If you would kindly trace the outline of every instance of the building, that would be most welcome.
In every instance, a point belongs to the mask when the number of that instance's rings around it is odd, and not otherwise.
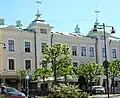
[[[105,56],[105,50],[103,42],[103,31],[93,32],[92,28],[87,35],[81,35],[77,24],[75,31],[76,32],[65,33],[67,32],[59,32],[51,31],[53,27],[48,24],[45,20],[41,19],[39,11],[38,11],[36,15],[36,19],[32,21],[26,29],[22,29],[20,21],[17,21],[16,25],[5,25],[4,23],[4,19],[0,18],[0,41],[6,45],[6,49],[3,49],[3,44],[0,44],[0,77],[1,81],[6,83],[8,85],[13,85],[17,87],[19,82],[17,78],[16,77],[16,72],[20,69],[29,69],[34,70],[37,68],[41,67],[38,63],[42,61],[42,51],[47,43],[49,46],[51,43],[51,34],[53,34],[53,41],[52,39],[53,44],[60,43],[69,45],[72,55],[73,62],[73,66],[78,66],[80,62],[94,61],[94,62],[102,64],[104,60]],[[118,58],[120,58],[120,45],[119,38],[113,36],[106,32],[107,44],[107,48],[108,60],[112,60]],[[102,86],[103,80],[104,79],[100,79],[101,83]]]

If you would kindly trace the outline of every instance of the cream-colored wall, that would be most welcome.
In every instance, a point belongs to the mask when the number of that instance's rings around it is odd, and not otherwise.
[[[4,71],[4,73],[9,74],[15,74],[16,70],[23,69],[25,69],[25,65],[24,61],[27,59],[33,60],[32,61],[32,70],[36,69],[35,68],[35,56],[34,37],[34,33],[27,32],[22,30],[20,30],[13,28],[6,28],[2,29],[2,31],[3,33],[1,42],[5,43],[7,48],[5,50],[0,50],[0,67],[0,71]],[[57,43],[68,44],[70,48],[70,49],[72,53],[72,46],[75,45],[77,46],[77,56],[71,56],[73,60],[73,62],[79,62],[77,63],[84,62],[92,61],[96,62],[96,56],[94,52],[94,57],[90,57],[89,54],[89,47],[92,46],[94,47],[94,51],[95,49],[95,45],[96,41],[95,39],[91,39],[86,37],[82,37],[71,35],[63,34],[65,35],[59,34],[53,34],[53,44]],[[51,28],[47,26],[45,27],[48,31],[48,33],[47,34],[43,34],[39,31],[41,27],[37,27],[39,26],[35,27],[37,34],[36,32],[37,48],[37,66],[38,68],[42,66],[39,65],[43,58],[41,51],[41,43],[46,43],[50,45],[51,34],[50,36],[50,34]],[[113,41],[112,40],[110,45],[109,42],[110,42],[108,39],[107,42],[107,48],[108,60],[112,60],[112,53],[111,49],[114,48],[118,49],[117,50],[117,57],[120,58],[120,43],[117,41]],[[105,60],[104,59],[102,56],[102,47],[104,47],[104,41],[100,39],[98,39],[97,49],[98,57],[98,63],[103,64],[101,63]],[[8,59],[11,58],[15,58],[15,69],[14,71],[10,71],[8,68]],[[15,42],[15,50],[14,52],[8,51],[8,41],[9,39],[13,39]],[[25,53],[24,50],[24,42],[26,41],[30,41],[31,43],[31,52],[29,53]],[[86,51],[87,55],[85,56],[81,56],[81,46],[85,46],[86,47]],[[3,55],[2,55],[2,51],[3,51]],[[3,65],[3,69],[2,67]],[[2,57],[3,56],[3,59]]]
[[[31,66],[34,71],[35,67],[35,63],[34,60],[35,62],[34,58],[35,60],[34,45],[34,38],[33,33],[30,33],[25,31],[10,29],[11,30],[7,29],[4,29],[3,32],[4,32],[3,35],[3,41],[6,45],[6,49],[4,51],[3,61],[4,69],[4,75],[5,73],[10,74],[15,74],[17,70],[24,69],[25,69],[25,63],[24,63],[26,59],[31,60],[32,62]],[[14,58],[15,60],[15,70],[9,70],[8,65],[8,59],[10,58]],[[31,43],[31,51],[30,53],[26,53],[24,50],[24,42],[26,41],[30,41]],[[8,40],[10,40],[10,39],[14,40],[14,49],[15,51],[11,52],[13,51],[8,51]]]
[[[94,57],[90,57],[89,54],[89,47],[92,46],[94,47],[94,51],[95,49],[95,44],[96,40],[88,38],[75,36],[61,35],[60,35],[57,34],[53,36],[53,43],[57,43],[68,44],[70,48],[71,53],[72,51],[72,46],[75,45],[77,46],[77,56],[72,56],[71,54],[71,56],[73,60],[74,61],[80,63],[80,62],[84,62],[91,61],[96,62],[96,56],[94,52]],[[81,46],[85,46],[86,48],[86,56],[81,56]]]
[[[3,33],[1,29],[0,32],[0,44],[1,42],[0,47],[0,73],[4,72],[3,71],[3,49],[4,45],[1,43],[3,43],[2,40],[2,35]]]

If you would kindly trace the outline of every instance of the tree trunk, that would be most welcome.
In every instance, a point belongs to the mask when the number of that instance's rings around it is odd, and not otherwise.
[[[45,78],[43,76],[43,91],[45,91]]]
[[[92,94],[92,79],[90,79],[90,91]]]
[[[45,94],[45,78],[43,76],[43,97]]]
[[[65,81],[65,84],[67,84],[67,75],[65,73],[64,77]]]
[[[112,82],[113,90],[113,94],[115,94],[115,90],[114,83],[114,76],[113,74]]]

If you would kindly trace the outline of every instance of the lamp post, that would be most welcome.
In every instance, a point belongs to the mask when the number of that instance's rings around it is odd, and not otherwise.
[[[29,85],[30,73],[27,72],[26,74],[27,86],[26,91],[27,89],[27,98],[29,98]]]
[[[108,73],[108,66],[107,55],[107,51],[106,47],[107,49],[106,42],[106,35],[105,31],[106,33],[105,28],[107,27],[111,27],[112,29],[111,34],[115,33],[115,31],[113,27],[114,26],[106,26],[104,22],[102,25],[97,24],[99,25],[94,25],[94,27],[93,32],[97,32],[97,29],[103,29],[104,35],[104,47],[105,51],[104,49],[105,53],[105,62],[104,60],[103,65],[105,69],[106,74],[107,86],[107,90],[108,98],[109,98],[109,86]]]
[[[3,45],[3,49],[7,48],[6,47],[5,43],[0,43],[1,44]]]
[[[54,83],[55,85],[57,81],[56,70],[56,65],[54,65]],[[53,32],[51,32],[51,49],[53,45]],[[54,63],[54,62],[53,58],[52,61],[52,67]],[[53,52],[52,50],[52,54],[53,56]]]

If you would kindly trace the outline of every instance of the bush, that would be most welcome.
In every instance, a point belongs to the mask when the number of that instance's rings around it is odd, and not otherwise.
[[[88,98],[88,94],[85,92],[80,91],[78,86],[67,84],[68,85],[64,84],[57,84],[59,85],[54,85],[54,88],[53,86],[52,91],[53,93],[46,97],[44,98]]]

